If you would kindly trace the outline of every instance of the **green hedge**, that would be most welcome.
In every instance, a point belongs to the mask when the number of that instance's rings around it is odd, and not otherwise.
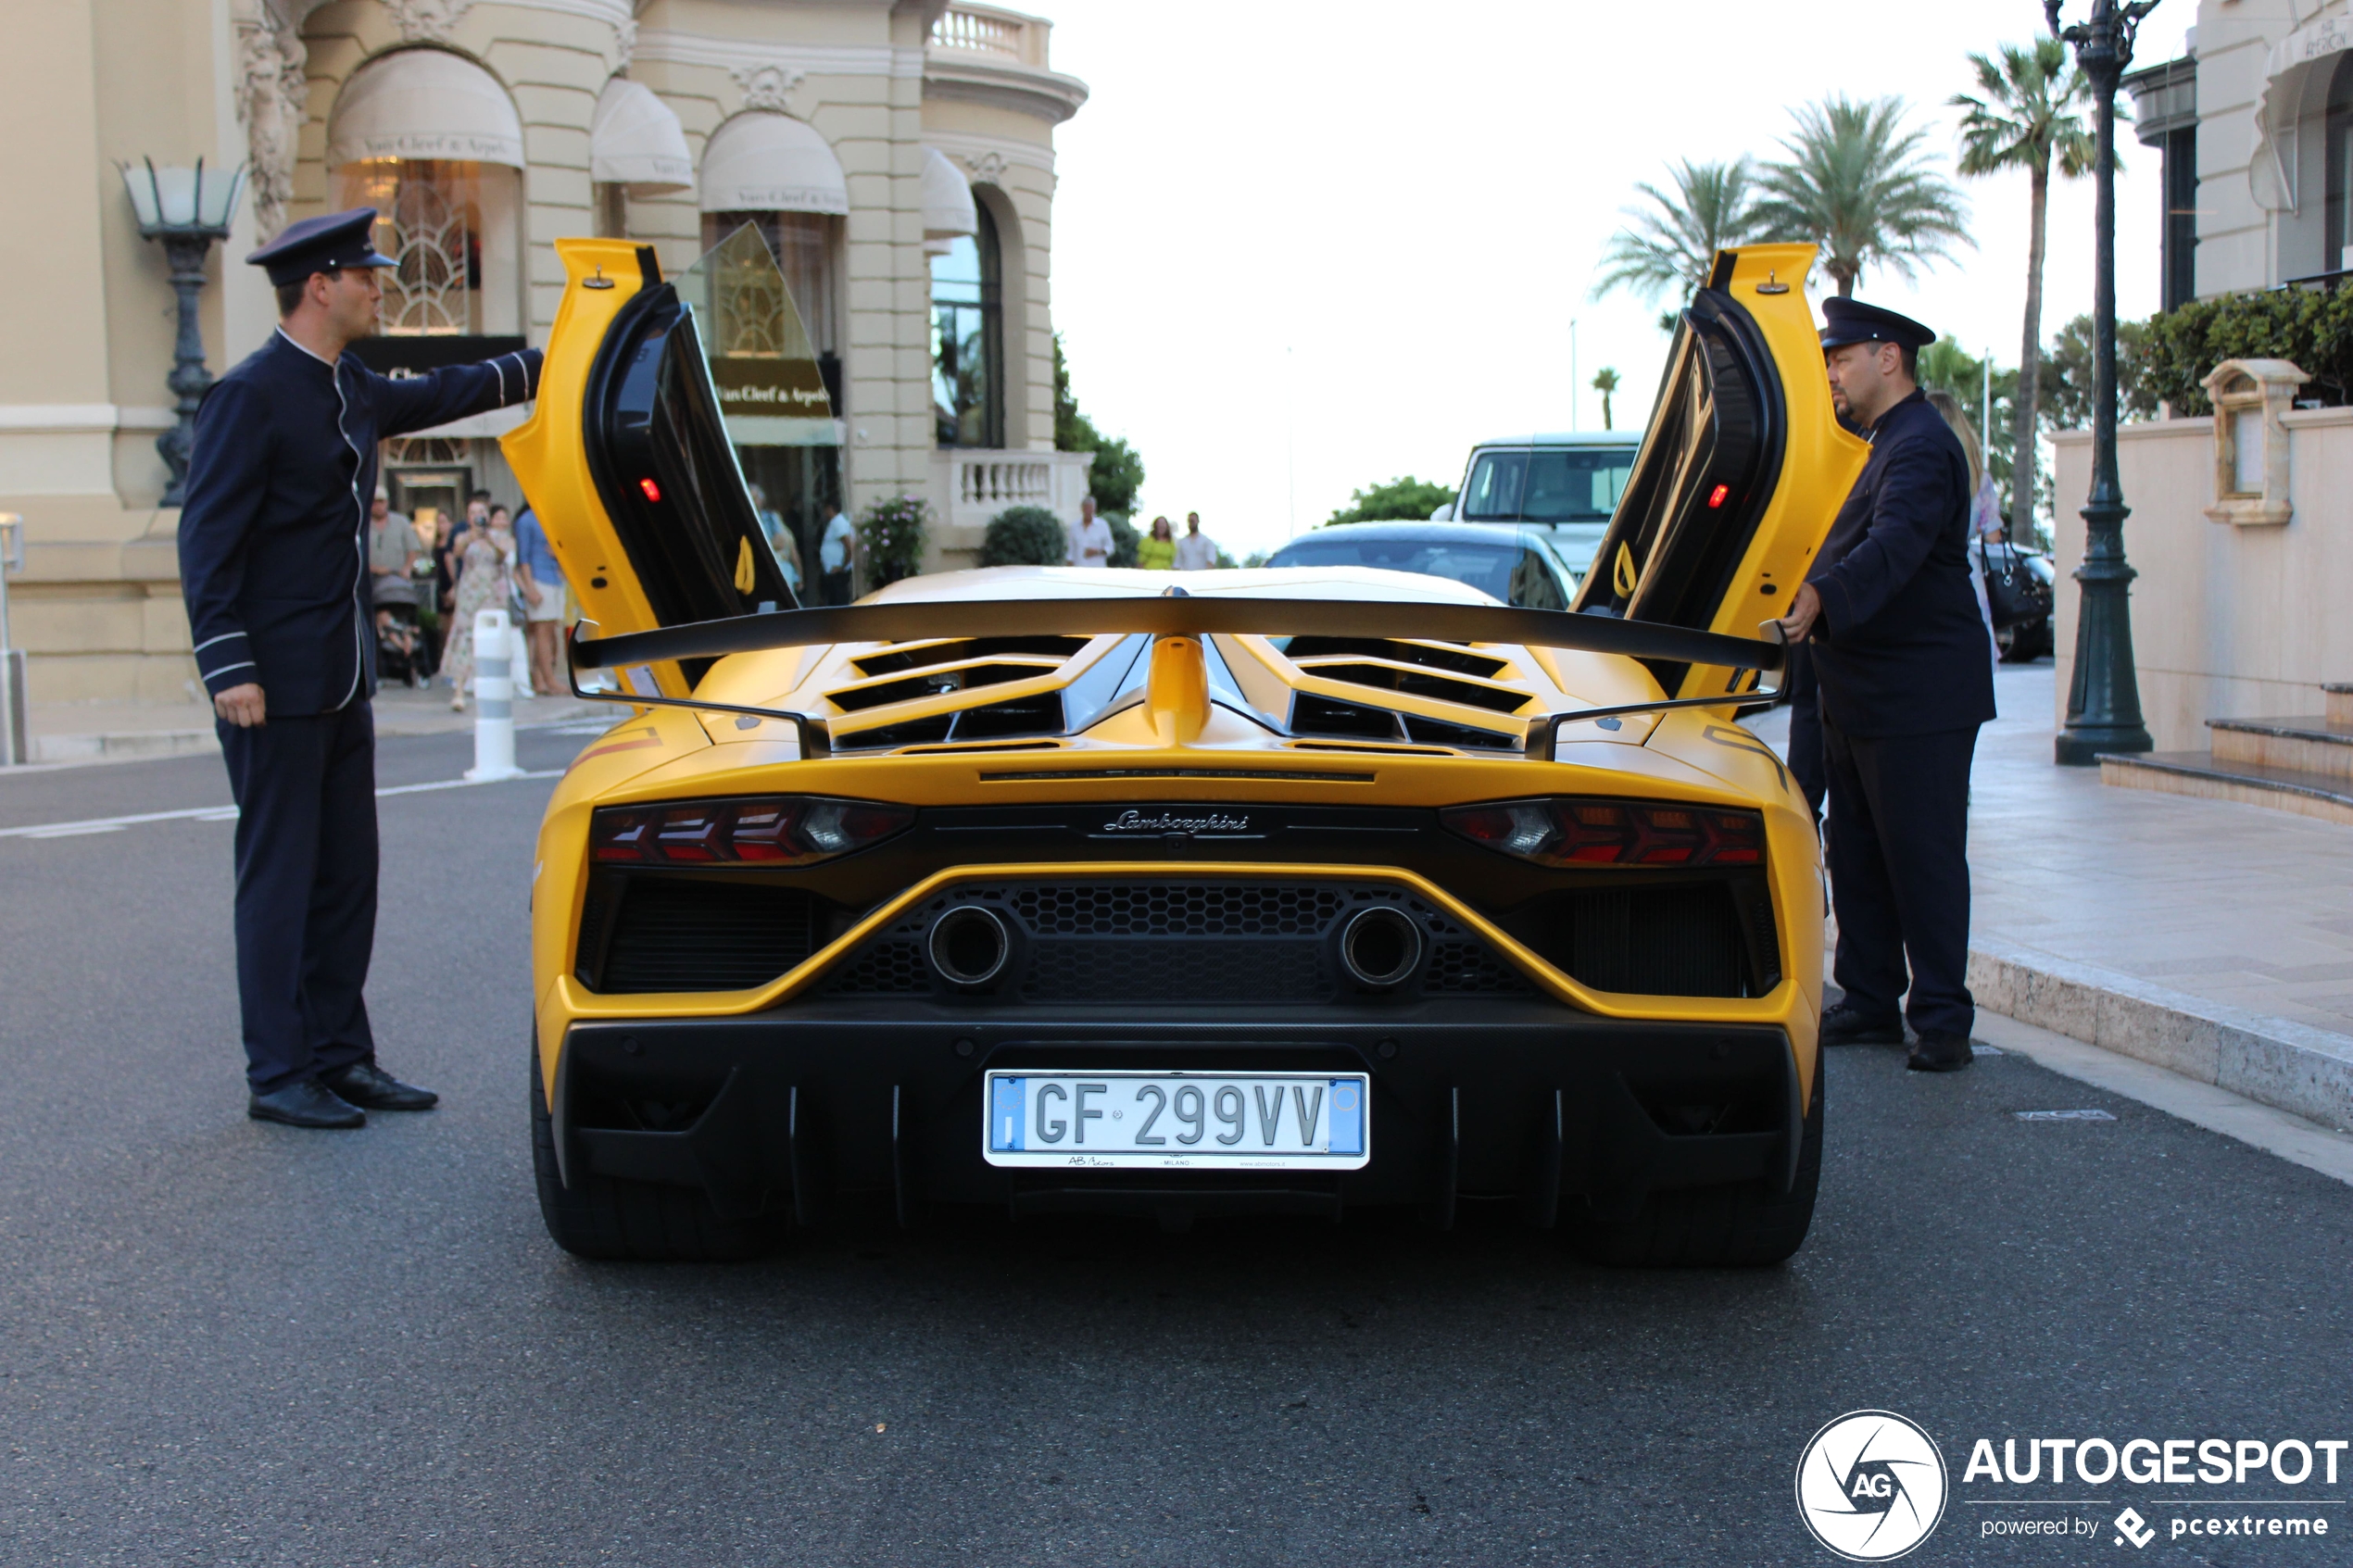
[[[2353,288],[2324,291],[2292,289],[2225,295],[2189,303],[2151,319],[2147,330],[2143,389],[2148,396],[2168,400],[2175,416],[2196,416],[2211,411],[2201,382],[2220,363],[2233,358],[2278,358],[2290,360],[2312,378],[2300,395],[2335,407],[2353,401]]]
[[[1060,566],[1067,560],[1069,534],[1062,521],[1049,509],[1038,507],[1014,507],[999,514],[988,521],[978,558],[979,567],[1023,565]]]

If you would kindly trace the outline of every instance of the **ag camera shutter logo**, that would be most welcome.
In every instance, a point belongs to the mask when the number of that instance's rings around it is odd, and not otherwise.
[[[1866,1410],[1843,1414],[1816,1433],[1800,1457],[1795,1478],[1796,1501],[1802,1522],[1825,1549],[1851,1562],[1876,1562],[1900,1558],[1929,1537],[1941,1520],[1948,1499],[1948,1476],[1940,1449],[1923,1429],[1905,1417],[1886,1411]]]

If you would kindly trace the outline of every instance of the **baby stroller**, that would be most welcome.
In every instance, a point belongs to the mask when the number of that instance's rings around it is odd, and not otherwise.
[[[431,591],[430,581],[421,583],[393,575],[372,577],[372,600],[377,646],[378,679],[383,682],[404,680],[412,689],[425,686],[432,671],[431,644],[419,625],[418,602],[420,593]]]

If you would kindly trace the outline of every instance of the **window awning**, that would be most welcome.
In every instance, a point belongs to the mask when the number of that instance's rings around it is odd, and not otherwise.
[[[470,160],[522,168],[526,164],[522,131],[516,108],[503,87],[486,70],[458,55],[435,48],[416,48],[383,56],[362,67],[345,85],[329,118],[326,160],[330,168],[375,159],[398,158]]]
[[[590,128],[591,177],[594,182],[624,184],[632,194],[653,195],[693,188],[695,166],[676,114],[644,84],[615,77],[608,82],[596,106]]]
[[[849,213],[847,184],[841,167],[827,143],[813,127],[777,112],[753,111],[738,115],[717,128],[706,144],[699,175],[700,207],[706,212],[746,211],[791,211],[842,215]]]
[[[2257,112],[2258,144],[2249,168],[2250,187],[2259,206],[2270,211],[2296,211],[2300,204],[2296,177],[2301,124],[2305,115],[2325,107],[2328,86],[2339,57],[2353,49],[2353,21],[2340,16],[2324,19],[2292,31],[2271,48]]]
[[[975,201],[968,182],[947,157],[936,148],[925,146],[921,193],[926,245],[977,232],[978,225]]]

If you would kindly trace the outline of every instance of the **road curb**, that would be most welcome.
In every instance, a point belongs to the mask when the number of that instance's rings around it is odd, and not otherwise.
[[[2353,1037],[2188,995],[2138,978],[2019,945],[1980,936],[1971,942],[1967,980],[1980,1008],[2223,1088],[2339,1130],[2353,1128]]]
[[[31,762],[48,764],[119,760],[211,753],[219,750],[218,737],[211,729],[176,731],[145,731],[36,734],[30,737]]]

